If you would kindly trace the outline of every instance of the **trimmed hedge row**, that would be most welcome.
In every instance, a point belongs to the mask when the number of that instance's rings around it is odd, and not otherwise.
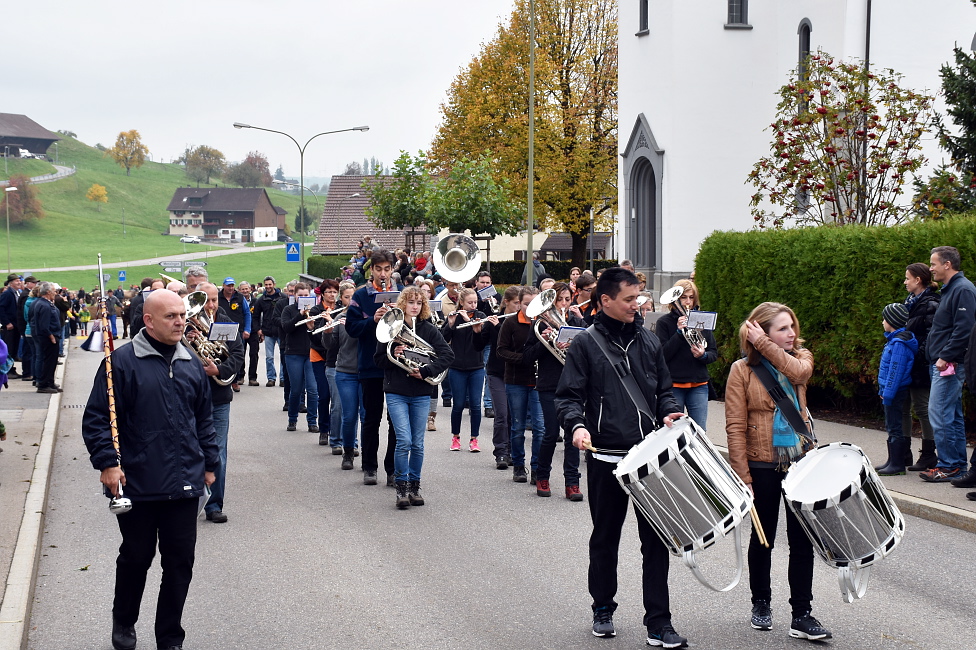
[[[337,278],[341,277],[341,271],[342,267],[348,264],[348,257],[315,255],[312,255],[307,258],[307,274],[324,279],[329,278]]]
[[[801,335],[815,356],[815,371],[811,385],[846,398],[877,400],[876,374],[884,342],[881,311],[887,303],[904,301],[906,294],[903,284],[905,266],[916,261],[928,264],[931,248],[946,244],[960,249],[963,272],[969,270],[976,278],[976,218],[969,216],[949,220],[916,222],[894,227],[820,227],[777,231],[715,232],[703,242],[696,258],[696,281],[700,289],[703,309],[719,312],[715,336],[719,344],[719,360],[710,366],[713,379],[724,388],[730,365],[739,357],[738,328],[752,309],[763,301],[783,302],[795,310],[801,326]]]

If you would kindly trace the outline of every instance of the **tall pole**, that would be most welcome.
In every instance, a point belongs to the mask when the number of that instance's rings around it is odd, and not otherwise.
[[[8,273],[11,273],[11,257],[10,234],[10,227],[9,204],[10,197],[6,193],[17,191],[17,187],[5,187],[5,193],[6,217],[6,227],[7,249]]]
[[[862,141],[862,157],[859,172],[858,208],[860,213],[861,223],[867,223],[866,202],[867,162],[867,138]],[[870,66],[870,45],[872,10],[872,0],[867,0],[866,9],[864,72],[864,88],[865,100],[869,98],[870,88],[870,80],[869,76]],[[862,116],[863,124],[867,123],[867,115],[865,112]]]
[[[590,211],[589,246],[589,270],[592,275],[594,268],[594,263],[593,259],[594,253],[593,247],[594,231],[594,208],[592,205]]]
[[[123,238],[127,237],[126,236],[125,217],[125,210],[123,206],[122,211],[122,216],[123,234]]]
[[[526,252],[527,276],[527,285],[533,285],[533,275],[534,271],[533,256],[534,202],[534,100],[535,94],[534,79],[535,57],[535,21],[534,0],[530,0],[529,9],[530,14],[529,47],[529,55],[528,136],[528,178],[527,207],[528,211],[527,226],[527,247]]]

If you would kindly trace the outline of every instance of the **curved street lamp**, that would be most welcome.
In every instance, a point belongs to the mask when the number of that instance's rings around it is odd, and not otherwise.
[[[255,126],[246,123],[234,122],[233,127],[237,129],[253,129],[276,133],[286,136],[295,144],[299,151],[300,155],[300,201],[303,227],[305,224],[304,217],[304,156],[305,150],[311,141],[320,136],[337,133],[352,131],[360,131],[365,132],[369,130],[369,126],[360,126],[349,128],[318,133],[312,136],[302,145],[291,135],[282,131]],[[301,253],[301,273],[304,274],[306,270],[305,261],[305,231],[302,232]]]

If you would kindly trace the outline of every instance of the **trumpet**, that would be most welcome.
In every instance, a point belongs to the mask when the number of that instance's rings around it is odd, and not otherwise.
[[[690,312],[681,304],[680,299],[684,292],[684,288],[678,284],[662,294],[659,301],[662,304],[670,305],[674,303],[681,314],[687,318]],[[701,328],[691,328],[685,327],[681,331],[690,347],[698,347],[704,350],[708,347]]]
[[[295,326],[296,326],[312,322],[320,318],[323,318],[327,315],[331,316],[340,312],[344,311],[347,307],[341,307],[328,311],[324,311],[314,316],[307,318],[296,323]]]
[[[186,309],[186,318],[187,328],[196,331],[198,336],[191,341],[184,335],[182,341],[199,360],[206,366],[209,361],[217,365],[226,361],[231,355],[225,342],[208,340],[212,322],[205,309],[208,298],[206,292],[196,290],[183,298]],[[236,377],[236,373],[225,381],[216,376],[211,378],[218,384],[224,386],[231,385]]]
[[[401,345],[418,354],[432,359],[436,358],[433,346],[417,335],[413,329],[405,326],[405,319],[404,312],[398,308],[393,307],[385,314],[377,325],[376,332],[377,341],[381,343],[387,343],[387,356],[391,362],[410,373],[423,367],[427,364],[413,360],[404,355],[398,355],[394,353],[395,348]],[[423,379],[427,384],[438,385],[446,378],[449,370],[445,369],[441,374]]]
[[[566,360],[566,354],[565,350],[557,348],[556,339],[559,329],[568,325],[563,314],[555,308],[556,294],[555,289],[547,289],[532,300],[526,309],[526,316],[535,319],[533,330],[538,340],[565,366]],[[541,328],[544,323],[549,328],[543,332]]]
[[[456,326],[456,329],[459,329],[471,327],[488,322],[490,317],[486,317],[486,318],[470,320],[460,324]],[[517,311],[512,313],[496,316],[499,321],[512,316],[516,316],[518,313]]]

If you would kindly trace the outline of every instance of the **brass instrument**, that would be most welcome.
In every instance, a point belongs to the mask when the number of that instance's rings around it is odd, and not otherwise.
[[[456,329],[459,329],[471,327],[488,322],[489,317],[486,318],[470,320],[456,326]],[[510,313],[496,316],[497,320],[502,320],[509,317],[518,315],[518,311]]]
[[[463,283],[473,278],[481,268],[481,256],[479,247],[473,239],[462,234],[452,233],[439,240],[437,247],[432,252],[432,259],[435,269],[445,281]]]
[[[678,284],[662,294],[659,301],[663,305],[676,304],[680,313],[688,319],[690,312],[681,304],[680,299],[684,293],[685,289]],[[704,350],[707,348],[707,343],[701,329],[685,327],[681,330],[683,335],[690,347],[698,347]]]
[[[526,308],[526,316],[534,320],[533,330],[537,339],[565,366],[566,360],[566,351],[558,348],[556,344],[556,340],[560,328],[568,325],[563,314],[555,308],[556,294],[555,289],[547,289],[534,298]],[[542,324],[546,324],[549,328],[542,332]]]
[[[427,365],[413,360],[401,355],[394,355],[394,349],[402,344],[416,353],[432,358],[436,357],[433,346],[417,335],[413,329],[405,326],[405,316],[403,311],[398,308],[393,307],[385,314],[377,325],[376,332],[376,338],[379,343],[387,343],[387,355],[391,362],[410,373]],[[438,386],[446,377],[449,371],[445,369],[441,374],[423,379],[429,384]]]
[[[182,341],[204,365],[212,361],[216,366],[226,361],[231,355],[225,342],[208,340],[212,322],[205,309],[208,298],[205,291],[194,291],[183,298],[186,309],[186,322],[188,328],[193,328],[199,335],[191,341],[184,335]],[[217,376],[211,377],[218,385],[225,386],[232,384],[236,377],[236,373],[224,381]]]

